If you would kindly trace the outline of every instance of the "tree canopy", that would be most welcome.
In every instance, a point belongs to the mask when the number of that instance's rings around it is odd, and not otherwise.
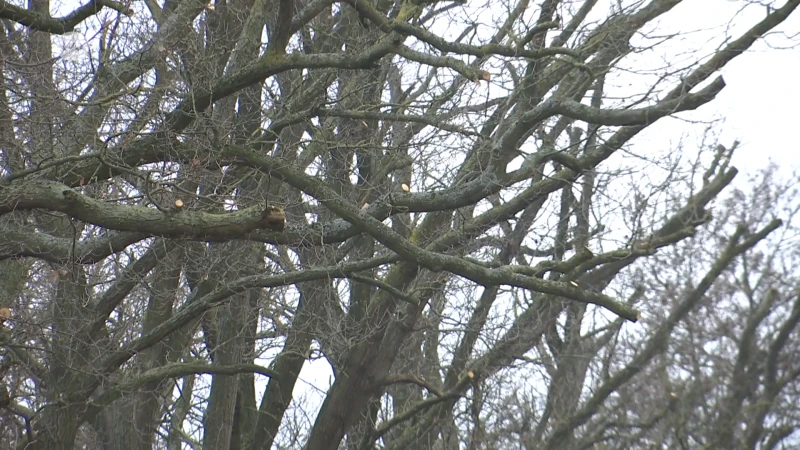
[[[23,449],[395,449],[782,448],[800,440],[800,291],[797,177],[774,165],[740,174],[734,166],[738,142],[716,142],[713,123],[699,144],[670,144],[658,127],[712,102],[727,86],[720,72],[795,14],[800,0],[743,1],[711,54],[686,38],[697,30],[680,26],[697,2],[676,0],[580,1],[294,0],[91,0],[82,4],[0,0],[0,424],[0,447]]]

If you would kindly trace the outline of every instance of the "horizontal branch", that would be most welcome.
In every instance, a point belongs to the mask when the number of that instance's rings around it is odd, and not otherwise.
[[[404,46],[400,46],[397,50],[397,54],[408,60],[433,67],[448,68],[457,72],[469,80],[475,82],[483,80],[489,81],[490,77],[487,72],[471,67],[459,60],[451,57],[435,55],[414,50]]]
[[[128,16],[132,16],[134,12],[123,4],[112,0],[91,0],[85,5],[78,8],[63,18],[56,18],[13,5],[4,0],[0,0],[0,18],[10,20],[35,30],[55,34],[64,34],[73,31],[77,25],[90,17],[99,13],[105,6]]]
[[[522,120],[537,123],[553,115],[558,114],[574,119],[597,125],[615,126],[648,125],[665,116],[682,111],[695,109],[714,99],[719,92],[726,86],[723,77],[719,77],[698,93],[688,93],[680,97],[661,101],[652,106],[636,109],[622,109],[618,110],[598,108],[583,104],[573,100],[550,98],[522,116]]]
[[[351,280],[376,287],[387,292],[393,296],[407,303],[414,305],[419,305],[419,299],[405,293],[386,282],[366,276],[353,273],[347,276]]]
[[[425,212],[450,210],[469,205],[518,182],[526,180],[535,175],[535,165],[529,165],[508,174],[485,172],[476,179],[465,184],[433,191],[391,195],[384,201],[374,203],[365,211],[380,220],[384,220],[397,212]],[[114,175],[119,171],[98,161],[109,162],[118,167],[133,167],[159,161],[163,156],[163,142],[159,146],[158,139],[146,138],[118,154],[96,152],[97,158],[86,155],[74,165],[62,167],[62,171],[71,174],[62,181],[73,187],[80,187]],[[268,243],[306,246],[342,242],[360,232],[344,219],[334,219],[319,226],[309,227],[290,225],[281,233],[256,230],[247,239]],[[274,169],[292,164],[280,158],[269,156],[248,147],[230,145],[219,149],[213,156],[216,165],[223,166],[240,163],[280,178],[282,174]],[[191,162],[199,157],[211,158],[212,155],[198,155],[197,150],[175,140],[169,144],[171,150],[170,159],[175,162]],[[4,189],[25,183],[17,178],[5,178],[0,181],[0,200]],[[546,180],[547,187],[542,191],[550,192],[569,180],[560,178],[556,180]],[[51,174],[40,172],[39,177],[45,177]]]
[[[153,236],[176,237],[193,237],[205,240],[220,240],[241,239],[254,230],[267,229],[282,231],[284,227],[284,213],[282,208],[272,206],[254,207],[223,214],[214,214],[201,211],[187,211],[179,209],[166,212],[142,206],[122,205],[99,200],[88,196],[57,182],[36,180],[0,187],[0,216],[16,210],[44,209],[63,213],[87,223],[113,230],[146,233]]]
[[[418,115],[408,114],[386,113],[367,111],[341,110],[319,108],[310,110],[308,114],[304,114],[303,117],[336,117],[360,120],[375,120],[387,122],[404,122],[421,124],[451,132],[469,136],[486,137],[479,132],[467,130],[459,126],[450,124],[444,121],[437,115]]]
[[[200,362],[190,363],[172,363],[157,367],[126,381],[108,388],[91,402],[91,406],[82,419],[87,421],[106,406],[112,403],[127,392],[133,392],[141,386],[162,382],[168,379],[184,377],[190,375],[201,374],[224,375],[235,375],[243,373],[252,373],[272,377],[276,376],[276,372],[268,368],[255,364],[246,363],[227,365],[211,365]]]
[[[397,375],[382,380],[376,385],[382,387],[394,384],[414,384],[423,388],[437,397],[443,397],[444,395],[439,389],[420,377],[412,375]]]
[[[396,42],[386,39],[358,53],[330,54],[314,54],[308,55],[298,52],[289,54],[269,52],[253,64],[237,72],[223,77],[208,89],[194,88],[175,109],[167,115],[164,128],[173,132],[182,130],[193,121],[197,111],[202,111],[212,104],[245,88],[280,73],[295,69],[311,69],[332,68],[353,70],[374,68],[380,59],[396,50],[398,46]]]
[[[56,263],[94,264],[113,254],[123,250],[130,245],[150,237],[148,233],[134,232],[113,232],[83,240],[57,237],[31,229],[10,229],[0,228],[0,260],[22,257],[33,257]]]
[[[716,96],[725,86],[724,80],[720,77],[697,93],[685,93],[680,96],[663,100],[652,106],[639,109],[625,110],[606,110],[585,105],[572,100],[560,99],[548,99],[520,116],[515,123],[498,140],[495,146],[500,149],[508,150],[516,147],[522,137],[526,135],[532,127],[548,118],[558,114],[574,119],[597,125],[618,126],[637,126],[643,128],[661,118],[674,113],[695,109],[713,100]]]

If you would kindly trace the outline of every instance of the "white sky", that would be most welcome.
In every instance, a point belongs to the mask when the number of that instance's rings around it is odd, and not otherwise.
[[[728,145],[735,139],[741,141],[740,149],[735,153],[734,164],[743,172],[749,172],[753,169],[763,167],[770,159],[787,166],[800,167],[799,146],[796,132],[800,124],[800,114],[797,109],[800,104],[800,47],[792,49],[790,39],[794,35],[795,46],[800,44],[800,12],[795,13],[763,41],[757,43],[745,54],[738,57],[721,71],[727,86],[714,101],[698,110],[694,117],[725,119],[718,127],[722,144]],[[720,27],[710,32],[719,36],[725,29],[725,24],[737,11],[741,10],[728,34],[738,37],[744,29],[764,18],[766,14],[766,7],[754,4],[742,10],[743,0],[696,0],[684,2],[668,14],[665,21],[671,26],[677,21],[683,29],[696,29],[707,28],[715,19]],[[702,44],[703,37],[698,36],[694,39],[687,40],[687,44]],[[707,46],[709,51],[716,49],[716,44]],[[676,125],[686,127],[680,121]]]
[[[761,166],[767,158],[796,167],[800,161],[797,133],[800,121],[800,51],[796,49],[769,52],[759,51],[744,55],[724,72],[728,86],[708,109],[727,118],[723,128],[723,137],[726,141],[740,139],[743,145],[736,158],[741,170],[756,165]],[[800,30],[800,20],[794,20],[795,29]],[[800,15],[793,18],[800,19]]]

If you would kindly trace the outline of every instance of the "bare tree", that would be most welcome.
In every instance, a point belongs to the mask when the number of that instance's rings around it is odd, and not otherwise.
[[[93,0],[59,17],[49,0],[31,0],[24,7],[0,0],[2,87],[0,91],[0,290],[0,443],[12,449],[175,449],[564,448],[673,446],[727,448],[773,448],[792,436],[798,425],[796,327],[800,312],[792,226],[780,227],[798,207],[769,172],[750,198],[738,192],[712,216],[711,205],[738,173],[731,165],[732,147],[700,152],[696,162],[688,149],[660,158],[643,153],[637,166],[618,161],[635,150],[635,137],[662,118],[707,105],[726,85],[717,72],[790,17],[800,0],[769,2],[767,13],[743,34],[729,38],[709,57],[696,53],[678,67],[629,68],[630,60],[662,38],[657,21],[670,15],[681,0],[492,2],[481,5],[422,1],[234,0],[123,3]],[[302,369],[327,366],[334,376],[318,393],[303,392]],[[617,89],[622,75],[639,82],[640,93]],[[646,179],[643,174],[663,173],[664,180]]]
[[[800,375],[795,348],[800,301],[796,268],[798,228],[797,224],[796,177],[783,181],[773,166],[750,181],[748,191],[736,190],[723,200],[710,224],[694,236],[630,266],[609,289],[631,292],[642,306],[644,330],[628,330],[619,322],[600,321],[585,311],[573,314],[568,305],[566,320],[553,324],[540,336],[541,341],[527,356],[544,368],[543,393],[512,381],[500,386],[488,379],[482,389],[494,393],[481,399],[493,407],[482,416],[489,434],[485,442],[509,442],[531,448],[776,448],[798,430],[796,392]],[[778,214],[788,221],[780,231],[766,236],[750,231],[767,228]],[[515,366],[504,369],[511,380],[525,368]],[[464,422],[473,421],[464,411]],[[742,252],[754,242],[753,250]]]

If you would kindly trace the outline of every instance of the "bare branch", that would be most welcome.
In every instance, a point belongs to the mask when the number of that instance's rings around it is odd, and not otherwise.
[[[66,16],[61,18],[56,18],[18,7],[9,3],[4,0],[0,0],[0,18],[11,20],[34,30],[56,34],[65,34],[73,31],[77,25],[92,16],[97,14],[105,7],[115,10],[122,14],[129,16],[133,16],[133,10],[119,2],[111,0],[91,0],[86,4],[78,8]]]

